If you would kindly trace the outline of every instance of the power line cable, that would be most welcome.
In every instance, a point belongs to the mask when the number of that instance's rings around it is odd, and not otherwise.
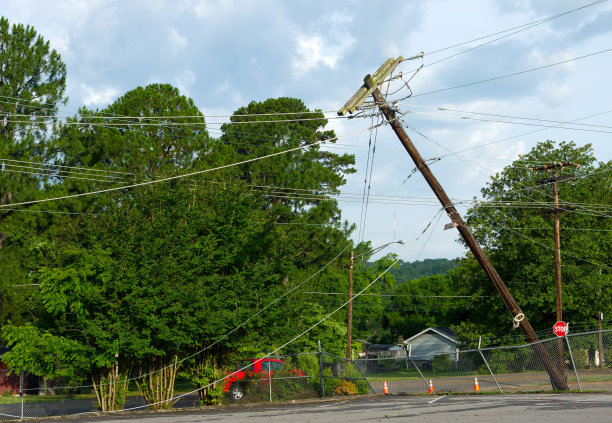
[[[378,131],[378,127],[380,123],[380,119],[376,125],[374,129],[374,142],[372,148],[372,153],[370,167],[369,176],[366,168],[366,179],[363,183],[367,183],[367,193],[365,196],[365,208],[362,204],[363,216],[362,222],[360,222],[360,233],[361,231],[360,239],[362,242],[365,230],[364,226],[367,219],[367,213],[368,209],[370,192],[371,188],[372,174],[373,172],[376,147]],[[364,190],[365,192],[365,185]]]
[[[370,129],[366,128],[342,136],[338,136],[325,140],[316,141],[310,144],[305,145],[269,154],[265,156],[257,157],[233,163],[212,168],[164,178],[116,187],[100,190],[45,199],[33,200],[16,203],[4,204],[0,204],[0,208],[11,207],[30,204],[53,201],[99,194],[121,190],[130,189],[137,187],[155,184],[188,177],[241,165],[274,157],[294,151],[302,150],[317,145],[337,139],[353,135]]]
[[[577,8],[541,19],[527,23],[490,34],[459,43],[446,47],[442,48],[426,53],[426,55],[431,55],[468,44],[508,32],[527,27],[531,28],[532,27],[558,18],[589,7],[602,3],[606,2],[608,0],[598,0]]]
[[[561,127],[559,125],[546,127],[546,128],[519,134],[517,135],[493,141],[464,149],[455,151],[445,155],[439,156],[441,158],[462,153],[494,144],[525,136],[544,131],[547,129],[558,129]],[[605,111],[585,116],[572,121],[572,123],[575,122],[598,116],[612,112],[612,109],[610,109]]]
[[[516,76],[544,69],[576,61],[612,51],[612,48],[609,48],[588,54],[542,66],[528,69],[521,71],[481,80],[467,83],[459,85],[412,95],[412,97],[418,97],[447,91],[466,87],[498,80],[514,76]]]

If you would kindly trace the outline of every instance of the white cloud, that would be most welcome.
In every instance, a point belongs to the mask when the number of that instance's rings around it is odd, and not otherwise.
[[[70,38],[68,34],[64,33],[60,34],[53,34],[49,39],[50,47],[56,50],[62,55],[67,54],[70,49]]]
[[[528,59],[528,62],[531,66],[536,67],[544,66],[573,59],[577,56],[573,50],[567,49],[550,54],[543,54],[541,50],[535,49],[530,52]],[[555,74],[559,74],[559,69],[563,69],[568,73],[573,72],[575,68],[575,61],[571,61],[562,65],[554,67]]]
[[[194,72],[190,70],[186,70],[178,76],[175,83],[178,88],[183,95],[190,96],[190,89],[197,80],[196,76]]]
[[[171,28],[170,31],[169,39],[173,53],[177,53],[187,47],[188,43],[187,38],[180,34],[175,28]]]
[[[210,19],[215,16],[217,16],[221,13],[224,13],[236,10],[239,10],[241,5],[237,1],[233,0],[200,0],[195,2],[193,6],[193,10],[197,16],[201,18]]]
[[[332,44],[318,35],[309,36],[299,35],[297,39],[296,53],[292,60],[292,66],[294,70],[294,74],[299,77],[320,66],[325,66],[331,69],[334,69],[338,61],[342,59],[345,51],[356,41],[350,37],[343,38],[338,44]]]
[[[83,93],[83,102],[87,107],[94,105],[99,106],[108,104],[116,98],[119,94],[119,90],[113,87],[106,87],[98,89],[89,86],[89,85],[82,83],[80,87]]]
[[[297,57],[294,57],[292,64],[297,74],[301,74],[306,73],[312,69],[318,67],[321,63],[331,68],[333,68],[339,57],[335,55],[327,55],[323,53],[324,48],[322,39],[318,36],[308,37],[304,36],[300,36],[297,41],[297,47],[296,49]]]
[[[558,83],[553,81],[546,81],[538,85],[541,98],[547,105],[554,106],[562,104],[570,101],[576,92],[575,88],[571,85]]]

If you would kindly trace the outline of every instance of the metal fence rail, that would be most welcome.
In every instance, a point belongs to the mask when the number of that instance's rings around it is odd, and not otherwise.
[[[359,395],[371,393],[382,393],[385,381],[391,394],[426,394],[432,389],[434,393],[446,392],[473,393],[477,386],[480,391],[501,393],[524,392],[553,392],[552,384],[543,364],[543,357],[534,351],[533,344],[507,347],[486,348],[420,357],[407,352],[404,356],[350,360],[325,352],[321,348],[316,352],[272,357],[284,361],[284,367],[251,374],[236,382],[242,393],[237,399],[227,392],[221,396],[221,404],[271,402],[348,395]],[[91,386],[61,386],[61,380],[46,380],[26,372],[16,373],[0,370],[0,420],[7,420],[86,413],[96,411],[97,403]],[[567,335],[565,338],[543,340],[539,343],[562,374],[571,390],[580,391],[612,391],[612,330]],[[199,406],[199,398],[194,386],[184,381],[175,383],[175,394],[182,396],[171,405],[176,408]],[[146,401],[140,396],[136,384],[130,383],[125,398],[120,399],[124,408],[146,407]],[[227,382],[219,381],[216,389],[228,388]]]

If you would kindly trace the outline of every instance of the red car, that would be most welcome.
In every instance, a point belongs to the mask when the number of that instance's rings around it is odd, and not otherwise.
[[[268,384],[268,375],[272,376],[275,372],[286,368],[285,364],[282,360],[270,358],[265,358],[259,359],[253,358],[242,360],[237,364],[235,372],[228,372],[231,376],[227,377],[223,386],[223,392],[228,393],[233,401],[237,401],[243,398],[245,390],[244,381],[247,377],[250,378],[259,375],[259,377],[264,383]],[[290,370],[290,373],[299,376],[306,376],[300,369]]]

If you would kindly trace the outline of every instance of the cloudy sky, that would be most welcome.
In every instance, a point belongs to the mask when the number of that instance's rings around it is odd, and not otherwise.
[[[490,177],[541,140],[574,140],[579,146],[591,142],[600,161],[612,159],[612,105],[611,96],[612,44],[612,4],[606,0],[566,14],[562,14],[594,2],[590,0],[445,1],[215,0],[130,1],[76,0],[0,0],[0,13],[12,22],[32,25],[59,52],[67,65],[69,106],[60,113],[73,115],[79,107],[102,108],[130,89],[153,82],[171,83],[192,98],[207,117],[210,133],[216,137],[222,117],[251,102],[282,96],[301,98],[308,107],[329,111],[330,118],[360,86],[365,75],[374,72],[388,57],[424,55],[423,59],[404,61],[398,68],[414,94],[396,105],[401,112],[409,112],[403,121],[412,128],[409,134],[426,159],[472,148],[459,154],[448,155],[430,166],[451,198],[459,201],[474,198]],[[401,238],[409,242],[395,251],[405,260],[460,256],[464,253],[455,230],[442,230],[448,218],[436,218],[440,208],[420,174],[410,174],[414,166],[388,126],[369,133],[370,119],[330,119],[330,127],[341,137],[333,151],[357,154],[357,173],[350,176],[340,199],[344,218],[359,225],[354,237],[371,240],[374,246]],[[549,128],[528,125],[560,126],[524,118],[568,122],[588,117],[579,123],[609,127]],[[369,203],[365,211],[360,200],[348,201],[351,193],[363,194],[366,171],[371,174]],[[407,97],[408,89],[397,79],[388,91],[401,90],[389,99]],[[377,142],[372,166],[368,166],[368,142]],[[468,112],[520,117],[516,119],[472,114]],[[430,231],[413,243],[431,220]],[[505,78],[493,79],[516,72],[521,74]],[[459,112],[439,111],[441,107]]]

